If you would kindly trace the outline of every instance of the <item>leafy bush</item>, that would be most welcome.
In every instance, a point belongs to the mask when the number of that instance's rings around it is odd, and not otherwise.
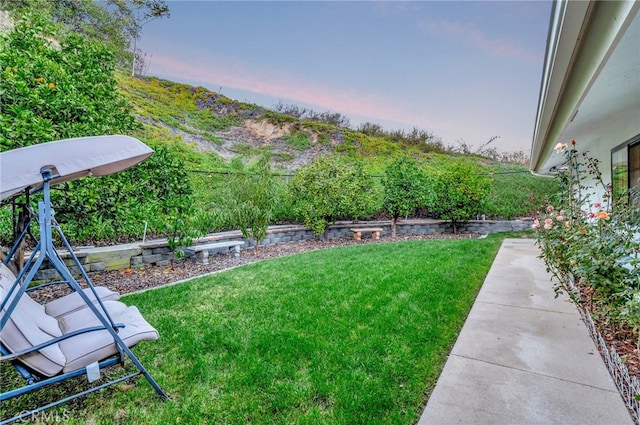
[[[474,217],[481,212],[487,197],[491,189],[492,181],[484,167],[463,158],[447,158],[435,167],[427,168],[427,178],[430,195],[427,208],[442,220],[451,220],[455,233],[459,224]]]
[[[265,239],[273,214],[273,210],[277,200],[273,197],[276,193],[275,186],[276,182],[271,170],[269,157],[265,156],[251,169],[245,170],[240,162],[236,162],[238,170],[228,179],[229,194],[228,203],[223,207],[228,210],[232,226],[239,229],[245,238],[255,238],[258,243]]]
[[[396,227],[399,217],[413,214],[415,210],[426,203],[426,177],[424,173],[418,166],[415,160],[407,157],[403,157],[396,160],[387,167],[383,181],[384,193],[383,208],[392,218],[392,237],[396,237]]]
[[[31,16],[18,23],[12,32],[0,36],[0,67],[3,71],[0,88],[4,100],[0,104],[0,149],[6,150],[59,139],[117,133],[129,133],[138,128],[126,102],[117,92],[113,56],[102,44],[86,40],[76,34],[65,35],[55,34],[61,45],[50,41],[54,34],[50,25],[42,18]],[[138,166],[116,175],[78,180],[56,188],[52,195],[58,220],[72,242],[92,242],[121,240],[141,236],[147,221],[152,232],[166,235],[167,229],[174,229],[177,220],[184,221],[191,213],[191,188],[182,163],[165,148],[159,147],[153,156]],[[4,228],[3,241],[10,239],[9,230]]]
[[[2,98],[0,105],[0,150],[6,150],[66,138],[128,132],[136,127],[134,119],[129,113],[129,106],[117,93],[112,53],[99,43],[87,41],[78,35],[58,36],[59,48],[50,40],[54,35],[52,26],[40,17],[32,16],[33,21],[28,17],[16,24],[13,31],[0,35],[0,68],[3,73],[0,79],[0,91]]]
[[[334,223],[339,217],[348,217],[355,220],[368,217],[379,209],[380,203],[379,190],[371,176],[366,174],[358,162],[349,164],[344,160],[337,157],[328,156],[319,158],[311,164],[301,167],[291,181],[289,187],[289,198],[296,216],[302,218],[306,226],[310,227],[318,237],[322,235],[329,224]]]

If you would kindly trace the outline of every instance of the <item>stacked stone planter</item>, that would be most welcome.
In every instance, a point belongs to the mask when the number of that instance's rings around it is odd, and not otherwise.
[[[168,265],[175,258],[166,240],[154,240],[144,242],[104,247],[78,247],[75,251],[83,268],[89,273],[130,268]],[[308,241],[316,238],[311,229],[301,225],[280,225],[270,227],[265,238],[258,246],[265,247],[296,241]],[[507,221],[477,220],[459,226],[459,232],[486,234],[507,231],[521,231],[531,228],[531,219]],[[449,233],[453,231],[450,223],[442,220],[423,219],[421,220],[402,220],[398,222],[397,236]],[[344,238],[354,238],[350,229],[356,227],[378,227],[383,229],[382,238],[391,234],[391,221],[386,221],[350,222],[339,222],[328,227],[326,234],[327,239]],[[194,242],[194,245],[216,242],[241,240],[245,242],[243,249],[253,248],[257,245],[254,239],[245,239],[239,231],[228,231],[209,235]],[[55,270],[49,268],[46,260],[34,279],[41,281],[55,279],[57,275]],[[78,268],[72,261],[68,253],[63,252],[62,257],[69,266],[72,273],[79,274]],[[211,250],[208,255],[214,255],[219,251]],[[186,252],[186,259],[193,255]],[[218,252],[229,252],[227,249]]]

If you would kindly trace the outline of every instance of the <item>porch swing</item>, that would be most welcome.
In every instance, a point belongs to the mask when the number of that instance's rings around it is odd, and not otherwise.
[[[0,205],[13,202],[22,195],[26,196],[25,209],[30,209],[29,196],[42,191],[37,213],[26,213],[20,233],[0,266],[0,362],[11,362],[25,381],[24,385],[0,393],[0,402],[85,374],[90,383],[98,381],[102,369],[129,360],[135,365],[135,372],[123,371],[120,376],[50,403],[5,419],[0,419],[0,425],[23,419],[42,411],[142,374],[162,400],[167,400],[167,396],[129,348],[141,341],[158,339],[158,333],[143,317],[136,307],[126,305],[118,300],[119,294],[103,287],[94,286],[55,219],[50,197],[51,186],[86,176],[102,176],[115,173],[135,165],[152,155],[153,151],[137,139],[126,136],[117,135],[68,139],[21,148],[0,153]],[[42,305],[31,298],[28,292],[41,286],[30,287],[45,258],[60,276],[62,280],[45,284],[67,284],[72,293]],[[22,268],[15,273],[8,266],[27,237],[33,240],[35,247]],[[56,235],[86,283],[86,288],[82,288],[65,263],[53,243]],[[30,224],[37,219],[40,235],[34,239]]]

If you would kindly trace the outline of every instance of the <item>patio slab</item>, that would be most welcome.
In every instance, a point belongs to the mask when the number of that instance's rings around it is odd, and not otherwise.
[[[507,239],[503,243],[445,366],[418,425],[464,424],[634,424],[576,309],[565,296],[555,298],[552,283],[532,239]]]

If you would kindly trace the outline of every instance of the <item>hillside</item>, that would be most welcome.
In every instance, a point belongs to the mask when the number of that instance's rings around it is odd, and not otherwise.
[[[206,89],[173,82],[152,77],[136,78],[120,73],[118,77],[119,89],[134,107],[134,112],[140,122],[149,126],[148,131],[153,131],[154,139],[180,140],[198,152],[214,154],[226,162],[240,156],[248,162],[264,154],[271,154],[274,167],[284,170],[292,171],[320,156],[335,153],[366,158],[376,159],[370,168],[381,170],[384,162],[401,154],[423,155],[430,152],[444,152],[445,150],[439,141],[431,138],[430,134],[414,132],[410,134],[399,132],[388,134],[377,128],[375,134],[365,134],[359,131],[318,120],[299,118],[295,116],[277,112],[256,105],[236,101],[221,94]]]
[[[134,78],[117,66],[112,50],[100,40],[88,39],[57,27],[43,13],[21,23],[0,40],[0,62],[9,64],[0,85],[5,102],[0,102],[0,152],[60,139],[110,134],[125,134],[137,137],[157,152],[137,167],[98,179],[82,179],[66,184],[65,190],[55,191],[56,215],[67,237],[75,244],[109,243],[132,240],[144,236],[166,236],[174,243],[187,243],[190,238],[216,231],[249,228],[264,229],[266,224],[305,222],[316,230],[335,220],[356,220],[390,217],[384,204],[389,176],[407,171],[408,177],[396,177],[414,187],[416,205],[402,216],[448,218],[442,208],[458,208],[458,197],[471,206],[465,217],[510,218],[527,215],[552,192],[551,181],[530,175],[525,167],[499,162],[489,150],[478,156],[465,145],[453,150],[427,131],[387,131],[370,122],[353,129],[345,116],[328,112],[315,112],[292,105],[274,105],[273,110],[237,101],[210,90],[151,77]],[[0,244],[14,235],[10,208],[0,209]],[[467,195],[470,191],[486,198],[480,206]],[[57,42],[44,43],[43,35]],[[457,199],[439,199],[454,194]]]

